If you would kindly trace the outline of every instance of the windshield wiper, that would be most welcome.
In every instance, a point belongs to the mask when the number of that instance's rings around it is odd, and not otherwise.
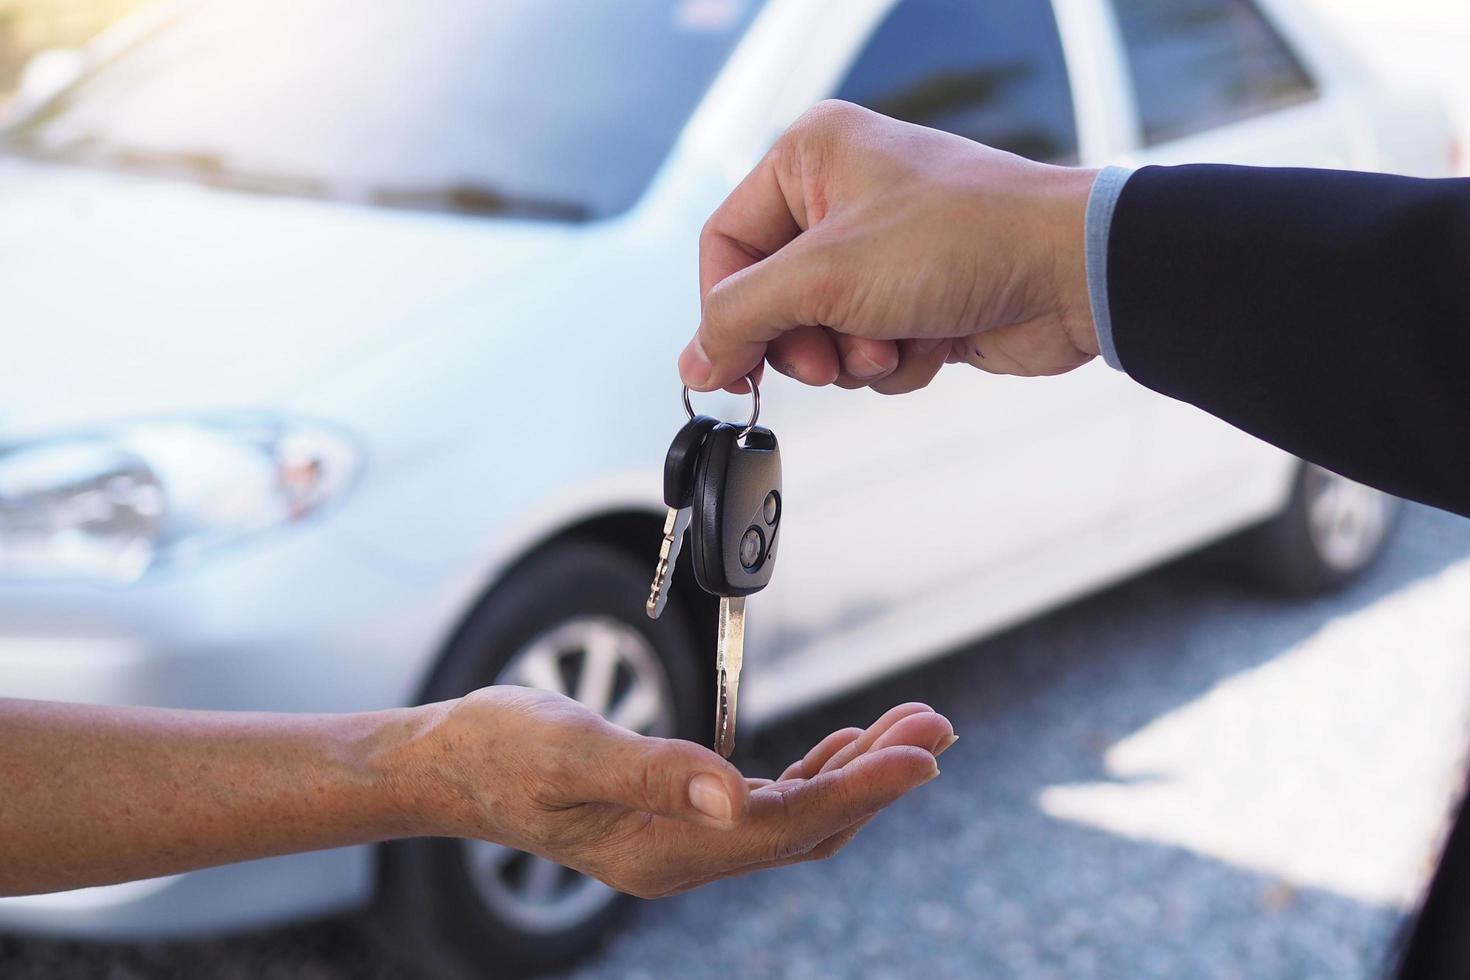
[[[582,202],[507,193],[485,184],[463,183],[419,187],[373,188],[309,177],[266,173],[238,168],[220,154],[206,150],[114,146],[99,139],[86,137],[51,146],[32,138],[13,138],[6,145],[13,151],[35,158],[169,178],[183,178],[215,187],[255,193],[292,196],[405,209],[441,211],[473,215],[578,223],[592,220],[598,216],[592,207]]]
[[[371,202],[386,207],[438,210],[475,215],[557,221],[575,223],[590,221],[597,216],[591,207],[582,202],[507,193],[486,185],[463,183],[428,187],[383,188],[372,193]]]
[[[255,193],[312,197],[330,197],[332,191],[328,182],[308,177],[251,171],[236,167],[219,154],[205,150],[174,150],[120,146],[102,148],[94,162],[122,170],[166,177],[186,177],[207,185]]]
[[[55,162],[70,163],[162,177],[185,178],[212,186],[255,193],[312,197],[331,197],[331,188],[327,182],[311,178],[249,171],[237,168],[219,154],[207,150],[150,148],[111,145],[94,138],[83,138],[56,145],[48,145],[35,139],[20,138],[10,141],[10,148],[24,155]]]

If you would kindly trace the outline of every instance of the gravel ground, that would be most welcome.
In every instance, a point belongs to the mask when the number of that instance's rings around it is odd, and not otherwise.
[[[835,860],[720,884],[681,898],[640,906],[625,928],[576,978],[791,977],[1254,978],[1376,977],[1404,915],[1401,904],[1379,894],[1382,875],[1341,879],[1270,857],[1314,846],[1318,824],[1279,813],[1254,814],[1264,831],[1244,820],[1252,800],[1273,798],[1273,787],[1296,787],[1301,806],[1333,814],[1320,828],[1384,852],[1392,882],[1412,884],[1420,869],[1397,855],[1424,851],[1433,831],[1411,821],[1379,835],[1374,813],[1395,814],[1415,796],[1431,815],[1444,805],[1445,772],[1426,772],[1406,790],[1401,773],[1416,772],[1414,743],[1380,737],[1366,758],[1359,743],[1319,739],[1316,756],[1287,755],[1281,769],[1261,755],[1281,740],[1271,717],[1312,718],[1314,729],[1360,711],[1318,703],[1345,695],[1309,679],[1338,658],[1357,675],[1362,654],[1402,658],[1412,643],[1382,643],[1354,652],[1352,635],[1401,636],[1464,623],[1470,567],[1470,521],[1412,507],[1388,556],[1363,582],[1339,596],[1302,603],[1271,599],[1230,584],[1198,559],[1172,565],[866,692],[797,719],[755,738],[743,763],[748,772],[774,771],[822,734],[909,699],[926,701],[951,716],[962,739],[943,759],[943,777],[894,808]],[[217,942],[98,946],[0,937],[0,976],[13,980],[239,977],[296,980],[397,977],[343,920]],[[1243,745],[1240,767],[1211,774],[1240,786],[1241,821],[1227,807],[1174,808],[1163,832],[1128,823],[1127,807],[1104,810],[1090,823],[1085,795],[1059,819],[1038,802],[1057,787],[1105,786],[1127,793],[1149,791],[1151,776],[1119,778],[1116,747],[1170,740],[1200,704],[1216,705],[1234,691],[1247,700],[1247,721],[1219,737]],[[1343,816],[1319,772],[1350,780],[1391,773],[1401,782]],[[1402,690],[1385,689],[1372,706],[1413,726],[1428,710]],[[1439,686],[1452,708],[1468,701],[1459,676]],[[1153,782],[1188,787],[1197,775],[1170,772]],[[1196,833],[1190,822],[1220,824],[1222,833]],[[1459,662],[1470,645],[1448,645]]]

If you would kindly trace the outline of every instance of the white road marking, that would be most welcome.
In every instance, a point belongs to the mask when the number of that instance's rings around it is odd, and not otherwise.
[[[1408,906],[1419,892],[1433,861],[1450,801],[1459,788],[1470,723],[1470,559],[1330,623],[1316,634],[1263,665],[1222,682],[1197,700],[1162,716],[1105,751],[1106,771],[1124,782],[1051,786],[1039,793],[1040,808],[1053,816],[1105,829],[1130,838],[1173,845],[1298,885],[1315,887],[1369,902]]]

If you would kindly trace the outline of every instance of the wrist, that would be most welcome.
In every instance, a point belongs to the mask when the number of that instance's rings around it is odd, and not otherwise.
[[[1089,290],[1086,248],[1088,203],[1092,188],[1100,172],[1096,169],[1054,168],[1053,177],[1045,189],[1048,232],[1044,237],[1049,258],[1056,315],[1069,342],[1079,351],[1090,356],[1099,355],[1100,347]]]
[[[356,778],[369,787],[371,816],[380,839],[420,836],[453,836],[461,821],[456,817],[455,795],[444,763],[445,753],[431,748],[453,702],[443,702],[421,706],[344,716],[341,757]]]

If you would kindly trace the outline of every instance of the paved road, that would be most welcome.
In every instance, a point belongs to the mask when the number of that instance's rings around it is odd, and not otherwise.
[[[896,700],[921,699],[950,714],[963,738],[943,760],[944,776],[876,823],[837,860],[732,882],[639,909],[626,930],[575,978],[752,977],[1325,978],[1375,977],[1416,881],[1449,790],[1470,696],[1470,522],[1413,507],[1384,563],[1345,595],[1305,603],[1276,600],[1234,585],[1197,560],[1168,567],[756,738],[745,764],[770,771],[824,731],[873,716]],[[395,978],[345,923],[338,922],[219,943],[97,947],[0,939],[0,975],[17,980],[80,978]]]

